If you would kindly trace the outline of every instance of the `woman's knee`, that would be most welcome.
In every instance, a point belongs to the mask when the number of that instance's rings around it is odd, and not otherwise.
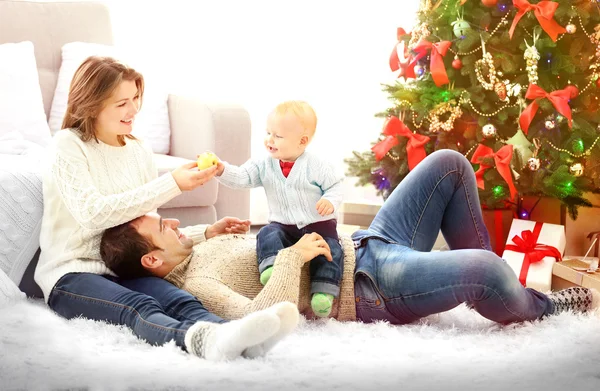
[[[501,258],[493,252],[485,250],[472,250],[478,252],[477,273],[483,280],[484,285],[503,289],[510,286],[514,286],[518,281],[514,272],[510,266]]]
[[[461,170],[466,169],[473,171],[472,167],[468,159],[464,155],[457,151],[450,149],[442,149],[434,152],[429,155],[430,159],[439,164],[444,164],[450,166],[455,167]]]

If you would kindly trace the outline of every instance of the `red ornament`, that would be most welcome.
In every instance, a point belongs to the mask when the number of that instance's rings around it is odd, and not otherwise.
[[[497,5],[497,0],[482,0],[482,4],[487,7],[493,7]]]
[[[599,89],[600,87],[600,77],[599,77],[596,82],[596,85]]]
[[[457,70],[462,68],[463,65],[461,60],[456,56],[452,62],[452,67]]]

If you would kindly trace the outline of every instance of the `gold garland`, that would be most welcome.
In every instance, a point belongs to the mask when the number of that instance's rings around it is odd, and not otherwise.
[[[545,140],[543,141],[545,142],[556,151],[566,153],[575,158],[580,158],[584,156],[588,156],[591,155],[591,151],[597,144],[600,139],[599,135],[594,141],[590,147],[584,152],[580,154],[575,154],[565,149],[559,148],[554,145],[551,141]]]

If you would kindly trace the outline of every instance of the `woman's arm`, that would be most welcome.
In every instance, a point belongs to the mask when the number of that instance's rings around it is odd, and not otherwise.
[[[90,229],[106,229],[134,219],[157,208],[181,193],[176,181],[171,173],[160,176],[141,186],[131,190],[116,194],[104,195],[95,185],[90,172],[88,159],[81,147],[74,137],[62,136],[57,142],[55,154],[51,162],[51,173],[66,206],[77,222],[83,227]]]

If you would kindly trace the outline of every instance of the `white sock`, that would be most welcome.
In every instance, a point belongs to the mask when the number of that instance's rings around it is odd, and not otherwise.
[[[266,355],[265,354],[270,350],[280,341],[292,332],[296,327],[299,321],[299,312],[297,306],[290,302],[281,302],[270,307],[264,310],[266,312],[272,313],[278,316],[280,321],[280,326],[279,331],[262,343],[248,348],[242,353],[244,357],[253,358]]]
[[[273,313],[264,311],[260,311],[248,315],[244,318],[221,324],[206,322],[198,322],[188,329],[185,338],[185,344],[189,352],[205,359],[214,361],[230,360],[241,356],[242,352],[251,346],[257,345],[262,343],[279,331],[280,323],[279,317]]]

